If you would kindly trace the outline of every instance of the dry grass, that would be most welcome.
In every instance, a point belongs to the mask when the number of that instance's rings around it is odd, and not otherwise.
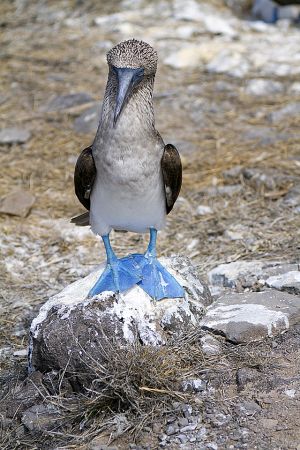
[[[144,346],[137,341],[133,346],[120,347],[116,342],[107,341],[100,350],[101,362],[94,360],[86,350],[82,349],[82,365],[84,373],[88,373],[88,378],[93,380],[90,386],[85,389],[83,393],[72,395],[63,391],[65,372],[61,373],[59,377],[52,377],[52,389],[56,389],[56,393],[45,395],[37,385],[36,389],[41,392],[42,400],[45,404],[51,404],[59,409],[62,418],[58,425],[54,425],[52,430],[28,434],[22,437],[22,445],[32,445],[36,442],[47,444],[48,440],[57,440],[60,444],[77,445],[86,443],[98,435],[108,433],[110,442],[120,437],[127,432],[132,440],[136,440],[144,428],[151,425],[156,421],[160,421],[174,409],[173,402],[184,403],[191,400],[191,395],[182,392],[181,383],[188,378],[198,377],[203,371],[203,355],[198,344],[199,332],[195,332],[172,341],[164,347],[150,347]],[[5,450],[10,448],[16,436],[16,427],[12,426],[12,430],[5,432],[1,446]],[[14,393],[13,388],[8,396]],[[72,374],[73,379],[77,374]]]
[[[13,423],[11,428],[3,432],[1,446],[5,450],[16,448],[46,448],[50,445],[66,449],[74,448],[87,449],[87,444],[94,439],[100,439],[103,444],[122,445],[127,448],[124,442],[132,442],[139,441],[141,434],[155,423],[165,424],[168,417],[175,414],[180,417],[185,404],[191,404],[201,409],[201,401],[196,403],[194,395],[182,391],[182,382],[188,379],[203,378],[213,387],[211,401],[217,402],[219,408],[234,407],[233,399],[228,399],[228,387],[235,383],[235,375],[238,368],[243,367],[255,368],[266,373],[276,366],[276,361],[264,343],[234,346],[220,342],[223,350],[221,355],[212,357],[204,356],[198,343],[202,332],[196,330],[170,341],[165,347],[145,347],[137,341],[133,346],[119,347],[117,343],[108,342],[100,349],[102,362],[94,360],[88,352],[82,349],[82,367],[94,381],[83,392],[71,395],[64,388],[64,384],[67,380],[65,370],[61,374],[44,376],[44,387],[52,383],[51,393],[45,394],[47,388],[42,389],[37,384],[36,388],[41,394],[41,402],[54,406],[59,412],[59,421],[47,430],[27,433],[20,438],[18,445],[14,447],[19,424]],[[151,435],[147,435],[148,444],[151,440]]]

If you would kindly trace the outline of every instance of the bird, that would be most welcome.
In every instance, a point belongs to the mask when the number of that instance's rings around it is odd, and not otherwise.
[[[108,76],[98,128],[92,145],[84,149],[79,156],[75,165],[74,178],[75,192],[80,202],[89,211],[72,219],[72,222],[79,226],[90,225],[94,234],[102,238],[106,252],[106,266],[102,274],[89,292],[88,297],[92,297],[106,291],[122,293],[137,285],[156,301],[166,298],[177,298],[184,297],[184,290],[178,282],[157,259],[156,246],[157,232],[165,226],[167,215],[172,209],[181,189],[182,179],[182,166],[180,156],[175,146],[165,143],[155,127],[153,100],[153,90],[158,60],[157,52],[146,42],[134,39],[121,42],[107,52]],[[149,244],[144,254],[132,254],[121,258],[117,257],[110,243],[110,231],[115,230],[150,234]]]

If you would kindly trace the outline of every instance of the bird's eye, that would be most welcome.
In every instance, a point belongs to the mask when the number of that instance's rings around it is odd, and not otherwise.
[[[140,82],[144,75],[144,69],[142,68],[138,69],[135,72],[133,79],[134,82]]]

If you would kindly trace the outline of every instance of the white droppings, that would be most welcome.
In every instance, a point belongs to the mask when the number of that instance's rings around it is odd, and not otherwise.
[[[197,302],[199,295],[195,292],[195,296],[193,299],[186,293],[185,298],[171,299],[166,299],[156,302],[143,290],[139,286],[135,285],[134,287],[119,295],[118,301],[113,301],[111,308],[106,307],[106,313],[111,314],[111,317],[117,316],[122,324],[122,331],[125,339],[129,342],[134,342],[134,326],[137,326],[139,334],[143,342],[153,345],[161,344],[164,341],[157,326],[163,316],[165,322],[172,318],[182,322],[182,315],[186,315],[193,324],[196,324],[196,319],[190,309],[189,302]],[[31,325],[31,333],[34,338],[38,336],[40,325],[47,318],[49,311],[53,308],[57,309],[56,313],[61,320],[67,320],[74,309],[80,305],[86,306],[95,301],[103,302],[107,300],[112,296],[112,292],[107,291],[92,298],[87,298],[88,293],[97,280],[101,275],[105,266],[103,263],[99,268],[86,277],[79,280],[66,287],[63,291],[52,297],[42,306],[38,315],[33,321]],[[192,292],[193,284],[197,283],[197,289],[203,288],[200,282],[194,277],[192,277],[190,286],[188,280],[180,275],[170,266],[172,261],[166,258],[161,258],[160,261],[183,287],[188,285]],[[197,303],[198,308],[203,308],[202,303]],[[98,320],[101,323],[101,311]],[[162,283],[167,286],[163,279]],[[186,274],[190,274],[187,269]]]

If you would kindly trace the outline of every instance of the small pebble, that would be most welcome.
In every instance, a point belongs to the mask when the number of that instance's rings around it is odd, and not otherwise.
[[[167,435],[165,434],[163,434],[159,436],[158,439],[162,441],[165,441],[167,437]]]
[[[178,438],[182,444],[184,444],[188,442],[188,439],[186,435],[184,434],[180,434],[179,433]]]
[[[182,427],[187,426],[189,423],[188,419],[185,417],[181,418],[179,418],[178,421],[179,426]]]
[[[157,422],[155,422],[152,427],[153,433],[156,433],[157,434],[161,432],[161,424]]]
[[[169,436],[174,434],[178,431],[178,427],[176,427],[176,426],[172,424],[173,425],[168,425],[166,429],[166,434]]]

